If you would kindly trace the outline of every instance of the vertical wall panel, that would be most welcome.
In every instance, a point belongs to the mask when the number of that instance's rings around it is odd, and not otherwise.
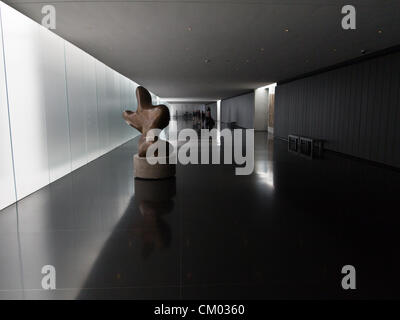
[[[359,142],[359,156],[363,158],[367,158],[367,141],[366,137],[367,131],[367,115],[369,84],[369,79],[370,71],[369,73],[370,65],[368,64],[362,63],[361,66],[362,67],[361,72],[359,78],[362,83],[362,92],[359,98],[361,100],[360,113],[360,126],[359,133],[360,131]]]
[[[7,99],[6,84],[5,71],[4,67],[3,46],[2,38],[0,37],[0,156],[0,209],[4,208],[16,201],[14,180],[12,158],[10,134]],[[2,31],[0,23],[0,36]]]
[[[120,104],[118,109],[119,127],[120,141],[124,142],[126,138],[126,130],[125,126],[122,126],[122,118],[121,113],[122,115],[123,110],[127,109],[126,92],[126,80],[124,76],[119,75],[118,79],[119,83],[119,88]]]
[[[250,92],[252,93],[242,95],[235,97],[227,99],[221,101],[221,122],[229,123],[236,122],[237,125],[244,128],[254,128],[254,117],[255,107],[254,92]]]
[[[346,129],[347,107],[347,98],[348,100],[347,93],[347,81],[349,77],[348,74],[348,69],[346,69],[345,72],[341,72],[340,75],[340,91],[338,96],[339,100],[340,109],[339,124],[340,124],[338,130],[339,134],[339,138],[338,140],[340,147],[342,150],[346,150],[346,143],[347,145],[346,136]]]
[[[135,110],[134,103],[133,101],[136,100],[134,88],[134,83],[128,79],[127,86],[127,106],[124,108],[123,109]],[[125,126],[125,135],[128,139],[133,133],[132,131],[131,133],[131,129],[129,126]]]
[[[92,161],[100,155],[99,146],[99,139],[98,116],[97,95],[96,80],[95,59],[88,55],[84,53],[84,65],[83,74],[84,78],[83,84],[85,100],[86,120],[87,144],[87,162]]]
[[[84,52],[0,1],[2,36],[0,41],[0,205],[1,209],[45,186],[132,138],[139,133],[124,124],[121,115],[122,111],[126,109],[136,110],[137,104],[134,94],[137,84],[114,71]],[[158,98],[153,94],[154,100]]]
[[[369,78],[368,102],[367,105],[368,106],[366,118],[367,120],[367,128],[366,139],[370,142],[367,146],[367,159],[370,159],[372,154],[373,145],[376,141],[373,140],[374,134],[373,129],[374,131],[374,122],[377,121],[373,117],[376,96],[376,88],[377,66],[377,61],[375,60],[371,62],[371,66]]]
[[[133,93],[133,106],[132,110],[136,111],[138,106],[138,103],[136,97],[136,89],[140,86],[137,83],[133,82],[133,89],[132,87]]]
[[[84,56],[81,50],[69,43],[65,43],[66,70],[66,74],[68,93],[69,117],[71,144],[72,171],[87,163],[87,147],[86,98],[84,84]]]
[[[337,143],[340,150],[345,150],[345,146],[346,142],[345,137],[345,131],[346,105],[345,105],[347,97],[346,96],[346,81],[348,77],[348,67],[341,72],[338,72],[338,78],[337,89],[338,87],[337,96],[337,104],[336,104],[338,112],[336,128]]]
[[[392,61],[392,55],[389,59],[383,59],[383,64],[382,73],[384,74],[383,79],[381,100],[381,104],[388,106],[382,110],[383,112],[382,117],[380,117],[379,128],[380,143],[378,147],[378,154],[380,154],[382,158],[379,160],[383,163],[386,159],[386,150],[388,146],[386,144],[386,138],[385,134],[388,126],[388,122],[390,106],[389,104],[390,90],[391,81],[390,77],[386,77],[386,74],[390,74],[391,65]]]
[[[282,124],[281,127],[278,127],[274,126],[274,134],[278,136],[282,136],[281,131],[282,130],[285,122],[281,120],[281,116],[283,109],[285,105],[286,104],[282,103],[282,98],[283,98],[281,94],[277,95],[277,91],[280,91],[280,87],[276,87],[275,90],[275,104],[280,104],[278,105],[283,106],[279,109],[275,108],[274,113],[274,122],[277,121]]]
[[[400,62],[400,53],[394,53],[362,62],[284,84],[278,85],[276,94],[275,125],[275,135],[286,138],[288,134],[295,133],[326,139],[326,148],[336,151],[398,167],[400,167],[400,128],[398,124],[400,115],[399,108],[400,76],[398,69]]]
[[[394,111],[392,115],[395,122],[394,128],[395,132],[393,140],[389,140],[387,144],[388,148],[392,142],[394,148],[389,148],[393,150],[393,157],[390,158],[391,160],[394,159],[394,162],[398,164],[400,163],[400,127],[399,123],[400,115],[400,73],[391,71],[395,74],[395,80],[392,86],[396,94],[396,98],[393,102],[393,107]],[[400,59],[397,59],[393,66],[393,70],[400,70]]]
[[[114,148],[121,144],[123,140],[123,132],[122,125],[123,123],[121,115],[121,98],[120,89],[121,91],[120,84],[121,86],[120,77],[123,77],[117,73],[118,72],[113,71],[114,80],[113,84],[114,92],[114,99],[111,106],[112,110],[112,116],[114,121],[115,135],[115,141],[113,147]]]
[[[373,128],[374,121],[377,121],[373,117],[373,112],[374,108],[379,107],[375,105],[376,88],[377,82],[376,84],[377,70],[377,60],[375,59],[370,61],[370,72],[368,76],[369,82],[369,88],[367,94],[367,103],[366,124],[366,128],[365,137],[367,141],[366,147],[366,158],[371,160],[373,144],[377,142],[373,140],[374,135]]]
[[[322,75],[323,88],[321,93],[322,99],[320,104],[319,105],[321,112],[322,119],[320,123],[321,123],[322,127],[320,131],[320,136],[325,137],[326,137],[327,133],[327,127],[329,122],[328,113],[329,108],[328,107],[328,102],[329,102],[328,98],[328,94],[327,94],[329,87],[328,78],[327,80],[326,74],[322,74],[321,77]]]
[[[133,83],[127,79],[126,84],[126,105],[122,107],[122,111],[129,110],[133,110],[133,102],[134,96],[133,87]],[[129,139],[132,133],[134,132],[131,132],[131,128],[128,126],[123,126],[124,131],[124,135],[125,139]]]
[[[67,98],[65,74],[64,41],[60,38],[46,29],[42,28],[40,34],[43,51],[43,84],[45,103],[48,153],[50,183],[71,172],[71,162]]]
[[[110,132],[110,136],[109,139],[110,143],[108,147],[108,151],[112,150],[114,147],[117,134],[116,135],[115,118],[113,112],[113,104],[115,100],[114,74],[112,68],[111,70],[108,66],[106,69],[106,80],[107,86],[106,91],[108,92],[107,99],[107,114],[109,118],[110,129],[109,134]]]
[[[100,62],[96,61],[96,79],[97,89],[98,111],[98,115],[99,137],[100,153],[103,154],[107,152],[107,148],[109,143],[109,129],[107,113],[106,89],[105,70],[105,65]]]
[[[254,97],[255,103],[254,128],[256,130],[267,131],[268,129],[268,121],[269,99],[269,89],[267,88],[260,88],[255,90]]]
[[[10,117],[13,145],[16,180],[17,198],[20,199],[49,183],[49,174],[47,144],[45,98],[46,93],[43,84],[45,82],[43,68],[41,40],[39,36],[40,26],[13,9],[1,3],[5,56],[8,90]]]
[[[348,127],[346,137],[348,141],[348,148],[347,153],[352,154],[355,147],[358,143],[358,117],[355,115],[358,114],[359,105],[356,98],[360,93],[357,78],[357,69],[358,65],[352,65],[350,73],[350,82],[348,86],[349,91],[348,106],[349,111],[349,115],[347,119],[347,125]]]
[[[376,158],[378,162],[383,162],[383,150],[379,151],[384,144],[381,140],[381,135],[380,126],[381,122],[386,116],[386,111],[387,107],[383,108],[379,108],[375,107],[383,105],[383,100],[384,80],[386,76],[384,73],[385,71],[384,59],[380,58],[377,61],[377,74],[375,80],[376,83],[374,87],[375,91],[375,98],[373,102],[374,106],[372,116],[375,119],[372,123],[372,128],[373,142],[371,150],[372,158]]]
[[[333,86],[334,90],[333,97],[333,116],[331,121],[333,121],[333,131],[331,136],[332,142],[332,144],[336,146],[336,148],[339,144],[339,133],[338,135],[339,127],[340,105],[339,92],[340,94],[340,85],[341,81],[340,77],[340,73],[336,70],[334,71]]]
[[[135,109],[134,104],[134,100],[136,100],[136,98],[134,88],[134,83],[130,81],[128,83],[128,98],[129,102],[128,109],[133,111]]]
[[[388,76],[391,84],[389,88],[388,121],[387,130],[386,141],[385,145],[387,146],[385,152],[386,156],[385,159],[385,163],[391,159],[397,159],[400,164],[399,152],[400,154],[400,148],[389,148],[390,143],[394,142],[396,146],[400,145],[400,141],[397,135],[396,139],[396,128],[399,129],[400,107],[399,109],[400,101],[399,97],[400,93],[400,72],[391,72]],[[389,66],[395,70],[399,70],[400,66],[400,59],[392,59]]]
[[[114,80],[112,71],[109,67],[105,66],[105,117],[107,118],[108,128],[108,143],[106,146],[106,152],[109,152],[111,150],[114,143],[115,130],[114,126],[114,122],[112,116],[112,108],[113,94],[113,90]]]

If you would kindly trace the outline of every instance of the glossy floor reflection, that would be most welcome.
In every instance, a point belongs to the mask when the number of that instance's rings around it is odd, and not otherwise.
[[[161,299],[183,299],[222,298],[235,299],[318,298],[399,298],[400,262],[398,251],[400,219],[396,210],[400,188],[400,173],[329,153],[323,160],[310,160],[288,153],[284,142],[272,139],[264,133],[255,133],[255,172],[249,176],[235,176],[233,165],[178,165],[176,179],[153,181],[133,180],[132,156],[136,150],[137,138],[95,161],[0,212],[0,299],[90,299],[94,298]],[[341,287],[341,267],[347,264],[355,265],[357,272],[357,290],[345,292]],[[45,264],[56,267],[56,290],[42,290],[42,268]],[[171,131],[185,126],[173,123]]]

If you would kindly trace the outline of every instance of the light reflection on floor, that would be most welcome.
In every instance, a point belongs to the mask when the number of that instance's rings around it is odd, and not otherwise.
[[[273,139],[264,132],[255,132],[255,171],[250,176],[235,176],[233,165],[178,165],[176,179],[161,181],[135,181],[133,177],[132,156],[138,148],[136,139],[0,212],[0,299],[53,299],[124,298],[130,299],[273,298],[399,298],[399,259],[397,253],[399,216],[389,208],[397,206],[400,187],[400,173],[328,153],[324,160],[310,160],[288,153],[284,142]],[[340,289],[341,266],[352,263],[357,268],[358,289],[350,293]],[[57,269],[57,290],[44,291],[41,287],[41,268],[49,263]],[[170,123],[169,131],[190,127],[190,123]],[[383,265],[386,271],[375,276]]]

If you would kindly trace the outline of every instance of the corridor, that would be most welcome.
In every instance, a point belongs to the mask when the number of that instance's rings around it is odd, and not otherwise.
[[[250,176],[235,176],[233,165],[178,165],[175,179],[152,181],[134,179],[132,157],[137,147],[137,137],[100,158],[47,186],[0,212],[0,299],[218,299],[264,299],[349,298],[349,293],[341,289],[341,266],[351,263],[358,266],[357,291],[351,293],[351,298],[375,298],[398,297],[399,278],[397,272],[400,266],[397,250],[400,236],[395,225],[400,221],[397,213],[388,209],[396,206],[400,189],[400,174],[395,171],[330,153],[322,160],[310,160],[287,152],[286,142],[269,137],[267,133],[257,132],[255,136],[255,171]],[[41,270],[44,265],[53,265],[57,271],[57,290],[42,290],[41,283],[43,277]],[[188,127],[192,123],[179,120],[170,124],[172,128]]]

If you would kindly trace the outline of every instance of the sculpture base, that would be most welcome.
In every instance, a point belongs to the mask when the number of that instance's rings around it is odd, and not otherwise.
[[[153,165],[147,162],[147,160],[145,157],[141,157],[140,158],[138,154],[134,154],[134,177],[144,179],[163,179],[167,178],[174,177],[176,172],[176,164],[168,164],[169,160],[166,156],[167,164],[163,164],[157,163]]]

